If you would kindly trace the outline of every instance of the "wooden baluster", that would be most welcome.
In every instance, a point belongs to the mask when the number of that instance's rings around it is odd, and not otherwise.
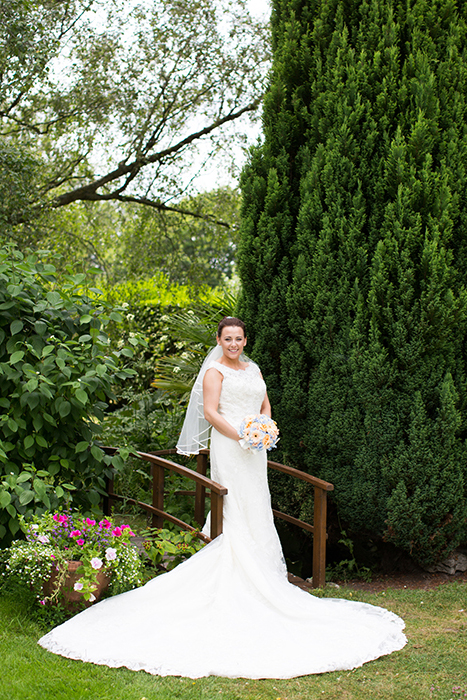
[[[216,494],[211,491],[211,539],[215,538],[222,533],[223,525],[223,496]]]
[[[326,549],[326,528],[327,506],[327,495],[326,491],[315,485],[314,490],[314,522],[313,545],[313,587],[318,588],[325,585]]]
[[[198,483],[196,484],[195,499],[195,508],[194,519],[197,524],[202,527],[205,521],[205,502],[206,490],[204,486]],[[201,453],[197,455],[197,472],[206,477],[207,467],[207,454]]]
[[[104,497],[103,502],[103,511],[106,516],[111,516],[113,507],[114,501],[108,494],[113,493],[114,491],[114,482],[113,477],[108,477],[106,480],[106,488],[107,496]]]
[[[163,511],[164,509],[164,467],[156,464],[152,464],[151,468],[153,485],[152,502],[153,507]],[[163,528],[163,517],[153,513],[151,523],[152,527]]]

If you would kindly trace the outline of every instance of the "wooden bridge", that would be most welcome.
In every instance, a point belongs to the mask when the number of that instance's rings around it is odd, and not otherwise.
[[[152,527],[163,527],[164,518],[185,530],[195,531],[195,528],[164,511],[164,478],[166,469],[179,474],[195,482],[195,490],[179,492],[184,494],[193,495],[195,499],[194,521],[202,526],[205,520],[205,499],[208,491],[211,502],[211,523],[210,538],[199,532],[198,537],[207,543],[222,533],[223,519],[223,498],[228,492],[226,488],[210,479],[206,476],[208,463],[209,450],[202,450],[197,457],[197,467],[195,471],[165,458],[177,451],[173,449],[151,453],[136,452],[131,455],[151,464],[152,484],[152,503],[148,504],[115,493],[113,480],[107,480],[107,495],[104,504],[105,513],[110,516],[114,501],[123,501],[134,504],[152,515]],[[314,523],[310,524],[287,514],[273,509],[274,516],[299,527],[313,534],[313,553],[312,584],[314,588],[325,586],[326,542],[327,492],[335,489],[333,485],[294,468],[268,460],[268,468],[278,471],[306,482],[314,489]],[[119,449],[106,446],[106,453],[115,454]]]

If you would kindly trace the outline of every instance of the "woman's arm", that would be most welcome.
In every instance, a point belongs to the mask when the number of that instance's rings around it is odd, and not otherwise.
[[[271,417],[271,407],[269,399],[266,391],[261,408],[261,414],[264,414],[270,417]]]
[[[213,367],[206,371],[203,382],[204,414],[206,419],[217,431],[234,440],[239,441],[240,437],[234,427],[229,424],[218,412],[219,402],[223,378],[221,373]]]

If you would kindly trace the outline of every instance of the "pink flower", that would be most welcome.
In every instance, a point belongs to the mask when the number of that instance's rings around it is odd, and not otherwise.
[[[116,559],[117,553],[117,552],[115,548],[108,547],[106,550],[105,557],[107,561],[112,561]]]
[[[100,521],[99,526],[102,530],[102,528],[108,529],[111,527],[111,523],[106,519],[102,519],[104,520]]]
[[[92,519],[88,518],[86,518],[86,524],[89,526],[94,526],[96,523],[96,521]]]
[[[121,528],[122,530],[129,529],[129,534],[130,536],[134,536],[134,534],[131,530],[129,525],[125,524],[126,525],[122,525]]]
[[[38,602],[42,605],[45,605],[45,600],[41,600]]]
[[[74,530],[70,533],[70,537],[80,537],[82,533],[81,532],[80,530]]]
[[[123,534],[123,530],[119,527],[117,527],[113,530],[112,531],[112,535],[117,536],[117,537],[122,535]]]
[[[56,514],[53,515],[53,519],[57,522],[62,523],[64,523],[68,521],[68,516],[61,514],[56,513]]]
[[[93,569],[97,569],[96,570],[101,568],[103,563],[101,559],[97,557],[93,557],[90,562],[91,565]]]
[[[49,543],[49,537],[46,535],[40,535],[38,538],[39,542],[43,543],[41,544],[45,544]]]
[[[81,538],[76,541],[76,542],[79,546],[83,546],[85,542],[84,539]]]
[[[74,590],[77,591],[81,591],[83,588],[83,583],[80,582],[80,581],[76,581],[74,585]]]

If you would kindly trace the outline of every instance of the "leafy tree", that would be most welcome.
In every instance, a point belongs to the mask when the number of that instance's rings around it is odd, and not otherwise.
[[[108,458],[97,444],[100,426],[108,400],[113,397],[113,385],[132,376],[134,371],[123,366],[122,360],[133,355],[132,347],[122,347],[117,351],[111,349],[105,329],[109,322],[122,320],[119,313],[96,299],[96,290],[85,288],[87,276],[69,274],[58,288],[56,284],[54,266],[33,256],[25,257],[14,248],[1,248],[0,253],[0,419],[0,541],[7,542],[19,529],[18,515],[30,512],[39,513],[73,501],[89,510],[98,508],[104,491],[106,477],[122,466],[122,457]],[[129,345],[138,345],[139,341],[134,334]]]
[[[41,247],[60,253],[62,267],[72,263],[76,271],[98,266],[103,276],[102,284],[109,285],[132,279],[152,279],[158,271],[169,282],[198,288],[207,285],[214,288],[234,276],[234,264],[238,232],[240,200],[238,192],[229,188],[223,188],[182,200],[181,205],[194,212],[202,212],[211,216],[211,220],[169,212],[163,213],[148,207],[110,202],[102,203],[77,203],[61,209],[45,220],[41,219]],[[34,231],[29,242],[34,242]],[[215,222],[223,219],[223,224]]]
[[[185,211],[175,203],[191,190],[196,171],[193,165],[199,151],[205,160],[217,153],[232,135],[231,124],[258,109],[267,52],[264,26],[251,19],[244,0],[215,4],[205,0],[157,0],[145,5],[99,0],[4,0],[0,10],[0,136],[6,149],[18,149],[16,161],[21,164],[23,150],[36,160],[37,190],[30,190],[20,207],[12,199],[5,216],[11,226],[28,221],[48,206],[59,208],[74,202],[135,202],[162,211]],[[0,157],[0,180],[9,175]],[[203,212],[193,211],[196,216],[204,216]]]
[[[214,288],[233,276],[239,220],[240,199],[238,193],[227,187],[202,194],[182,202],[182,206],[191,211],[210,212],[212,221],[171,212],[165,214],[148,208],[127,208],[123,211],[117,258],[114,267],[114,277],[129,278],[148,277],[158,270],[172,282],[197,286],[207,285]],[[215,223],[221,219],[226,224]]]
[[[243,281],[242,312],[249,326],[254,356],[261,361],[282,435],[283,457],[334,484],[339,517],[357,532],[376,535],[401,547],[424,565],[443,557],[467,537],[466,477],[467,473],[466,335],[467,147],[467,7],[452,0],[400,2],[274,0],[272,20],[274,63],[264,110],[264,144],[254,150],[243,178],[244,207],[239,269]],[[294,493],[278,481],[273,495],[282,507],[294,507],[307,519],[312,509],[311,496]]]

